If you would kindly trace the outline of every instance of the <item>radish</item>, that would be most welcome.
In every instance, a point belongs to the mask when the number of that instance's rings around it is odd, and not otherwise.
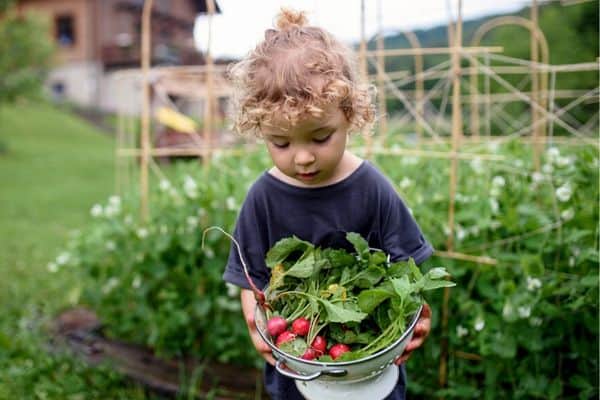
[[[311,348],[307,348],[305,352],[301,357],[303,359],[308,360],[312,360],[316,358],[317,356],[317,352],[315,349]]]
[[[332,346],[329,351],[329,355],[335,360],[343,354],[350,351],[350,349],[347,345],[339,343]]]
[[[298,335],[303,336],[307,335],[309,331],[310,327],[310,321],[303,317],[300,317],[293,321],[292,326],[292,332],[293,332]]]
[[[284,331],[278,336],[277,337],[276,342],[276,346],[279,347],[284,343],[294,340],[297,336],[292,332],[288,331]]]
[[[311,345],[311,347],[315,350],[320,354],[324,354],[326,351],[327,346],[327,342],[325,338],[322,336],[316,336]]]
[[[287,322],[283,317],[279,316],[275,316],[268,320],[267,325],[267,330],[269,334],[273,337],[277,337],[279,335],[287,329]]]

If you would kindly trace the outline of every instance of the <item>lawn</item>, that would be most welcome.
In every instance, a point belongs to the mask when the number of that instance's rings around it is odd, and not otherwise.
[[[65,245],[70,234],[90,220],[89,211],[95,202],[105,200],[114,190],[114,139],[67,112],[45,104],[21,104],[0,108],[0,252],[0,302],[2,309],[0,316],[0,399],[31,398],[49,399],[54,398],[84,399],[95,398],[143,398],[143,390],[126,384],[119,375],[107,368],[91,370],[66,355],[49,355],[45,330],[54,315],[61,309],[76,301],[77,294],[70,289],[76,274],[53,275],[46,266]]]

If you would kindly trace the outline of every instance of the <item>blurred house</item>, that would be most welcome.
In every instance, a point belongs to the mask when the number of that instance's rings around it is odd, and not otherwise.
[[[56,99],[70,101],[84,107],[98,108],[104,111],[115,111],[125,106],[127,112],[135,113],[139,111],[141,87],[139,75],[127,74],[129,81],[123,79],[120,71],[139,68],[141,49],[141,21],[144,0],[18,0],[17,5],[21,12],[33,11],[49,18],[50,33],[59,47],[57,63],[48,80],[48,88]],[[203,57],[196,48],[194,40],[194,25],[197,14],[206,13],[207,8],[205,0],[154,0],[151,28],[152,66],[198,65],[203,63]],[[127,89],[116,92],[116,88]]]

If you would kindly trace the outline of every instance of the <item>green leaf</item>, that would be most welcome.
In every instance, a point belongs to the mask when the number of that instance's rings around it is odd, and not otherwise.
[[[432,290],[445,287],[453,287],[457,285],[453,282],[445,280],[434,280],[436,281],[428,280],[426,279],[421,290],[425,291]]]
[[[288,354],[298,357],[302,356],[308,347],[304,339],[300,338],[295,339],[284,343],[279,346],[282,351]]]
[[[354,247],[357,253],[361,257],[369,253],[369,246],[367,241],[363,237],[356,233],[352,232],[346,234],[346,238]]]
[[[386,272],[384,268],[377,266],[369,266],[369,267],[360,272],[357,277],[356,282],[356,286],[362,288],[367,288],[375,286],[381,279],[385,276]]]
[[[328,300],[318,299],[324,307],[326,311],[330,322],[337,322],[342,323],[354,321],[355,322],[360,322],[369,315],[359,311],[346,308],[342,305],[338,305],[338,304],[327,301]]]
[[[404,276],[398,280],[397,278],[391,279],[391,282],[395,291],[401,299],[407,298],[409,294],[413,292],[413,288],[409,281],[408,276]]]
[[[307,248],[315,248],[311,243],[304,241],[294,236],[291,237],[282,239],[277,242],[267,253],[265,260],[266,265],[270,268],[272,268],[276,265],[283,262],[290,254],[297,250],[301,250],[303,251]]]
[[[433,268],[426,273],[427,274],[425,275],[431,279],[437,279],[445,277],[449,275],[449,273],[442,267],[435,267],[437,268]]]
[[[308,249],[295,264],[286,271],[285,270],[285,275],[300,278],[308,278],[314,273],[316,268],[315,255],[313,249]]]
[[[376,288],[377,289],[373,289],[365,290],[361,291],[358,297],[358,305],[361,310],[366,313],[369,313],[373,310],[380,304],[384,301],[393,295],[388,291]]]

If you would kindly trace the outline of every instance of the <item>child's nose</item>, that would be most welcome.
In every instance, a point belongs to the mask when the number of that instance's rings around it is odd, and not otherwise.
[[[315,161],[315,157],[313,153],[305,149],[299,149],[295,154],[294,160],[297,165],[308,165]]]

